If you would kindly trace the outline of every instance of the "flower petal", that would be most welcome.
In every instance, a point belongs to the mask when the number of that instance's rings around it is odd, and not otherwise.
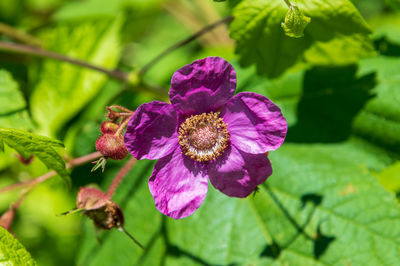
[[[272,168],[269,159],[265,153],[259,154],[250,154],[241,151],[231,144],[223,157],[214,163],[208,165],[208,171],[210,180],[214,187],[227,195],[233,197],[239,197],[241,198],[246,197],[253,192],[258,185],[263,183],[272,173]]]
[[[199,208],[207,194],[208,186],[208,178],[205,169],[203,167],[181,153],[181,149],[177,148],[173,153],[159,160],[156,164],[152,175],[149,180],[149,189],[155,201],[156,208],[162,213],[175,219],[180,219],[191,215],[195,210]]]
[[[264,153],[268,151],[274,150],[280,147],[284,141],[287,131],[287,123],[281,112],[280,108],[270,100],[264,96],[255,93],[247,92],[243,92],[234,96],[222,109],[220,114],[224,121],[228,125],[228,129],[230,136],[231,143],[237,147],[242,151],[255,154]]]
[[[154,101],[140,105],[131,119],[130,118],[124,138],[125,145],[132,155],[134,157],[138,159],[159,159],[169,154],[178,147],[177,126],[178,128],[178,116],[172,105],[162,102]]]
[[[171,101],[175,108],[187,116],[206,112],[215,111],[224,105],[233,95],[236,88],[236,74],[231,64],[220,57],[206,57],[208,58],[198,60],[177,70],[174,74],[171,81],[171,89],[169,93]]]

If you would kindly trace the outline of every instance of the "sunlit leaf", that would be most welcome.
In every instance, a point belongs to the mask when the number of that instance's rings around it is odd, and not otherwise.
[[[136,233],[136,237],[147,247],[148,251],[143,252],[135,247],[131,242],[118,232],[104,232],[101,237],[103,244],[98,247],[90,222],[79,262],[88,265],[95,265],[101,262],[125,264],[129,262],[144,265],[172,265],[245,265],[249,264],[268,265],[278,262],[282,264],[333,264],[338,260],[353,264],[366,264],[370,262],[400,263],[397,248],[399,244],[400,228],[396,221],[400,218],[400,211],[393,195],[385,190],[369,172],[375,169],[382,169],[386,164],[384,159],[350,141],[344,144],[330,145],[307,145],[291,144],[271,154],[274,173],[257,194],[246,199],[238,199],[230,198],[211,188],[203,205],[191,216],[182,220],[174,220],[164,216],[155,210],[153,200],[148,191],[147,179],[151,172],[153,164],[142,162],[128,175],[118,192],[116,200],[124,210],[128,230]],[[116,251],[122,256],[113,257]]]
[[[7,230],[0,226],[0,260],[1,264],[6,265],[25,265],[30,266],[37,265],[29,253],[21,243],[11,234]]]
[[[33,118],[38,124],[40,131],[45,135],[54,136],[62,126],[78,113],[96,94],[104,84],[108,77],[104,74],[67,63],[51,60],[45,60],[38,72],[38,81],[36,86],[33,91],[30,101]],[[49,50],[56,51],[72,57],[88,61],[94,64],[108,68],[114,67],[118,60],[119,50],[119,32],[122,21],[120,18],[113,21],[105,20],[97,23],[95,27],[93,23],[85,23],[77,25],[61,25],[42,34],[42,39],[46,41]]]
[[[55,170],[70,186],[70,180],[69,175],[65,168],[65,164],[63,160],[60,155],[53,149],[59,147],[63,147],[63,143],[59,141],[20,130],[7,128],[0,128],[0,142],[4,142],[9,146],[14,149],[25,158],[27,158],[31,155],[35,155],[49,168]]]
[[[360,57],[374,54],[374,49],[368,37],[370,29],[357,10],[349,0],[335,1],[333,7],[331,1],[326,0],[296,1],[296,5],[304,15],[311,18],[311,22],[304,31],[304,37],[297,39],[286,36],[280,25],[288,9],[283,0],[244,0],[233,9],[234,20],[230,27],[231,36],[237,41],[236,51],[240,58],[241,65],[246,67],[255,64],[259,73],[271,77],[277,77],[288,69],[299,63],[304,62],[316,65],[342,65],[357,62]]]
[[[26,110],[26,102],[22,94],[18,89],[18,85],[13,79],[10,73],[4,70],[0,70],[0,125],[3,127],[9,127],[23,129],[31,129],[33,127],[28,114]]]
[[[285,30],[285,34],[290,37],[299,38],[303,36],[304,36],[304,30],[311,20],[309,17],[303,15],[300,10],[297,6],[290,6],[289,10],[285,16],[284,23],[283,21],[281,25],[284,30]]]

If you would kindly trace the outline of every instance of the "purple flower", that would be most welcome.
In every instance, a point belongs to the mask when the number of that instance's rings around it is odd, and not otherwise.
[[[281,146],[286,136],[287,124],[278,106],[264,96],[249,92],[241,92],[233,97],[236,87],[236,75],[232,65],[218,56],[198,60],[177,70],[172,77],[171,88],[169,93],[171,104],[155,101],[140,105],[129,122],[125,136],[125,146],[136,159],[159,159],[149,180],[150,191],[154,198],[157,209],[164,214],[176,219],[183,218],[192,214],[202,203],[207,193],[209,179],[215,188],[229,196],[242,198],[247,196],[273,172],[266,153]]]

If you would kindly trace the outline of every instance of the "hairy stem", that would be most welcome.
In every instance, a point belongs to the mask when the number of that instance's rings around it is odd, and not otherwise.
[[[0,189],[0,193],[1,193],[15,189],[19,188],[20,187],[33,186],[43,182],[51,178],[56,175],[56,172],[53,170],[39,177],[27,181],[21,182],[8,186],[4,188]],[[69,169],[92,161],[102,156],[103,155],[99,152],[94,152],[77,158],[70,161],[66,164],[66,168]]]
[[[110,199],[112,197],[118,186],[121,182],[123,179],[128,173],[136,163],[137,161],[136,159],[132,157],[127,162],[120,170],[114,178],[109,188],[106,193],[106,197],[107,195]]]
[[[61,54],[27,45],[21,44],[12,43],[0,41],[0,50],[16,53],[32,55],[33,56],[44,57],[66,62],[97,71],[104,73],[111,77],[124,81],[128,80],[128,74],[124,72],[116,70],[112,70],[97,66],[82,60],[71,58]]]
[[[0,41],[0,51],[5,51],[14,53],[25,54],[40,57],[49,58],[74,64],[83,67],[98,71],[106,74],[111,77],[124,81],[128,81],[129,77],[129,74],[125,72],[117,70],[112,70],[97,66],[82,60],[71,58],[67,56],[54,52],[28,45],[12,43]],[[145,74],[148,70],[164,57],[168,54],[181,47],[189,43],[213,29],[221,24],[228,23],[234,19],[231,15],[205,27],[199,31],[185,39],[180,41],[169,47],[160,54],[153,59],[142,68],[139,73],[141,75]]]
[[[142,68],[139,73],[140,75],[144,75],[149,69],[164,57],[173,51],[191,42],[206,33],[218,26],[225,23],[228,23],[233,20],[233,16],[229,16],[227,17],[222,19],[216,22],[205,27],[199,31],[185,39],[176,43],[169,47],[153,59],[143,67]]]
[[[128,113],[132,113],[135,112],[131,110],[122,106],[118,105],[112,105],[108,107],[110,108],[114,108],[119,109]]]
[[[114,135],[117,136],[121,134],[121,136],[124,130],[127,126],[128,123],[130,119],[133,115],[132,113],[131,115],[124,120],[120,125],[118,129],[115,133]]]

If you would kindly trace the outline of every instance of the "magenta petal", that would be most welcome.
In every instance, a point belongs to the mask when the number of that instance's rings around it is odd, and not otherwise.
[[[239,197],[241,198],[246,197],[253,192],[258,185],[263,183],[272,172],[272,168],[269,160],[266,154],[251,154],[240,151],[235,146],[231,145],[221,159],[217,159],[215,163],[208,165],[208,171],[211,182],[216,189],[229,196],[234,197]]]
[[[255,93],[247,92],[243,92],[234,96],[224,107],[221,111],[221,116],[228,127],[231,143],[244,152],[256,154],[263,153],[276,149],[282,145],[286,136],[287,130],[287,123],[281,112],[280,108],[266,97]]]
[[[182,154],[180,148],[178,148],[171,154],[159,160],[156,164],[152,175],[149,180],[149,189],[155,201],[156,208],[162,213],[175,219],[180,219],[191,215],[195,210],[199,208],[207,194],[208,186],[208,178],[205,169],[200,169],[196,163]]]
[[[172,105],[162,102],[154,101],[140,105],[131,119],[130,118],[124,138],[125,145],[132,155],[134,157],[138,159],[158,159],[164,157],[169,154],[178,147],[178,139],[177,135],[178,117],[176,112]]]
[[[220,57],[206,57],[208,58],[198,60],[177,70],[174,74],[171,81],[171,89],[169,93],[171,101],[175,108],[187,116],[206,112],[215,111],[224,105],[233,95],[236,88],[236,74],[231,64]]]

